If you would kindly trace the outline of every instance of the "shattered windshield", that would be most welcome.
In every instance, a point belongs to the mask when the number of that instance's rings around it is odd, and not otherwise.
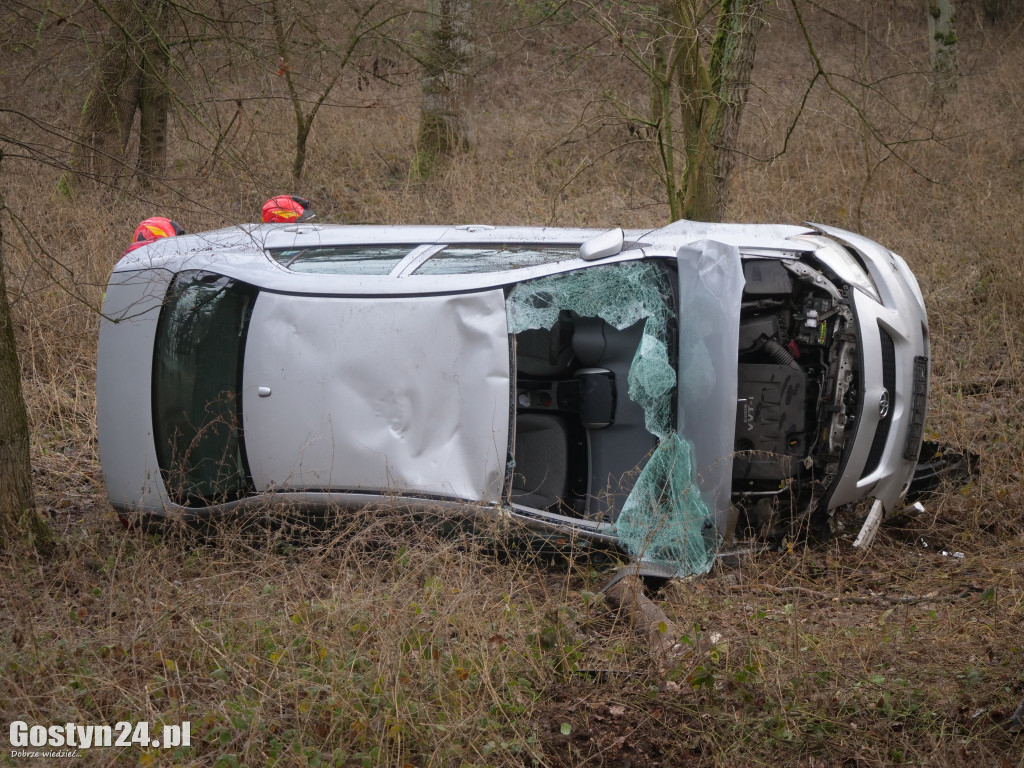
[[[620,546],[636,559],[671,565],[677,574],[681,576],[706,573],[712,567],[718,548],[718,536],[711,511],[703,498],[696,482],[692,443],[674,433],[660,443],[641,473],[616,522],[616,530]]]

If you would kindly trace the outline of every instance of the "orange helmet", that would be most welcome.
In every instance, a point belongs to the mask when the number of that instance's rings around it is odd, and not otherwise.
[[[183,228],[176,222],[165,217],[156,216],[145,219],[138,225],[134,232],[132,241],[125,253],[152,242],[160,238],[177,236],[185,234]]]
[[[280,195],[267,200],[262,207],[262,222],[267,223],[289,223],[302,222],[313,218],[315,214],[310,208],[310,202],[303,197],[284,195]]]

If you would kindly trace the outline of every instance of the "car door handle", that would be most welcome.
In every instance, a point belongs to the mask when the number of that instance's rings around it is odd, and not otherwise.
[[[258,396],[263,398],[268,397],[272,394],[271,388],[266,386],[259,386],[257,389]]]

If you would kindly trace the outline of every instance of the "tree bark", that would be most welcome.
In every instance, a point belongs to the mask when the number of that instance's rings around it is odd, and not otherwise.
[[[471,69],[474,43],[472,34],[473,24],[473,0],[428,0],[430,27],[427,46],[423,61],[425,73],[422,92],[416,163],[416,173],[422,178],[429,176],[437,159],[470,148],[474,141],[472,120],[473,80]]]
[[[1009,724],[1011,732],[1017,733],[1018,732],[1024,731],[1024,699],[1024,697],[1011,717]]]
[[[293,183],[298,186],[302,179],[307,153],[307,145],[313,123],[319,110],[323,105],[337,83],[361,36],[357,28],[352,30],[352,35],[347,42],[347,49],[342,56],[336,73],[323,87],[309,111],[305,111],[299,89],[293,76],[290,58],[291,47],[281,11],[276,1],[271,0],[270,7],[271,18],[280,65],[279,75],[284,77],[296,122],[295,151],[292,168]]]
[[[20,369],[5,279],[6,264],[3,254],[3,230],[0,218],[0,550],[8,549],[19,540],[35,550],[46,550],[52,541],[49,529],[35,510],[31,471],[29,423],[21,385]],[[7,208],[0,197],[0,217]]]
[[[705,18],[703,4],[695,0],[660,0],[654,22],[653,63],[649,73],[651,92],[651,123],[655,132],[671,218],[718,222],[724,217],[728,199],[728,177],[735,163],[735,150],[743,109],[747,100],[764,0],[718,0],[715,33],[710,51],[706,56],[702,49],[699,28]],[[673,91],[679,116],[678,129],[673,124]]]
[[[678,58],[676,80],[681,108],[681,127],[684,145],[683,178],[676,191],[678,211],[672,211],[676,218],[713,221],[720,219],[714,216],[719,197],[713,173],[714,149],[710,142],[717,103],[710,78],[710,73],[701,50],[698,29],[702,14],[697,0],[677,0],[677,17],[683,49]]]
[[[138,167],[140,184],[148,188],[154,179],[162,174],[166,165],[167,126],[171,95],[167,80],[170,67],[170,52],[167,45],[169,26],[169,14],[165,1],[152,3],[147,18],[147,27],[144,37],[140,42],[141,56],[141,74],[138,92],[138,107],[140,114],[140,126]]]
[[[637,575],[629,575],[621,579],[604,591],[610,604],[616,609],[626,612],[633,628],[645,641],[656,662],[663,664],[674,655],[679,655],[679,650],[675,643],[680,633],[661,608],[644,595],[644,583]]]
[[[690,217],[696,220],[719,221],[724,217],[728,199],[728,178],[735,164],[737,143],[743,110],[748,98],[749,88],[756,51],[757,37],[762,25],[763,0],[723,0],[710,59],[710,87],[716,101],[716,107],[709,131],[710,163],[704,170],[708,189]]]

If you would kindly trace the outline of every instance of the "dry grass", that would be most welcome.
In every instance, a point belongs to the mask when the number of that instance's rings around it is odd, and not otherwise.
[[[160,211],[195,231],[255,218],[261,200],[289,188],[291,118],[284,109],[248,112],[215,165],[199,143],[176,142],[166,186],[149,193],[53,196],[57,177],[6,159],[3,191],[37,242],[5,228],[5,251],[32,422],[38,499],[60,539],[60,554],[46,561],[9,556],[0,561],[0,721],[108,723],[120,720],[194,723],[191,751],[91,750],[82,759],[89,764],[292,765],[580,765],[1024,766],[1022,739],[1002,727],[1024,692],[1024,392],[1021,339],[1024,142],[1018,129],[1024,97],[1024,39],[965,15],[961,29],[966,77],[943,107],[930,102],[921,62],[925,49],[917,2],[890,16],[885,3],[831,4],[863,27],[859,33],[822,12],[808,11],[808,22],[828,67],[878,82],[876,91],[850,90],[851,99],[890,136],[923,139],[887,156],[841,99],[816,90],[785,154],[770,162],[742,161],[734,177],[731,219],[762,221],[818,221],[857,229],[903,253],[919,277],[929,306],[934,361],[930,436],[982,454],[981,473],[970,485],[928,499],[924,516],[883,531],[868,554],[853,552],[845,534],[827,544],[755,557],[701,581],[672,585],[661,598],[694,652],[659,671],[595,593],[608,576],[579,552],[535,558],[492,551],[481,538],[411,523],[395,510],[359,515],[327,534],[227,524],[202,539],[184,532],[155,536],[123,531],[105,503],[95,448],[94,357],[101,289],[135,222]],[[491,37],[501,57],[482,77],[478,148],[425,184],[410,179],[416,116],[415,88],[376,86],[374,109],[328,108],[317,120],[303,192],[326,221],[660,225],[667,211],[639,154],[604,154],[629,134],[612,124],[582,141],[564,141],[599,86],[627,82],[630,74],[605,57],[563,68],[559,54],[582,32],[562,29],[548,38]],[[810,72],[795,29],[780,5],[762,41],[743,147],[753,159],[775,153]],[[77,103],[68,85],[37,89],[55,115]],[[81,65],[64,49],[51,65],[71,78]],[[353,87],[339,94],[340,103],[366,96]]]

